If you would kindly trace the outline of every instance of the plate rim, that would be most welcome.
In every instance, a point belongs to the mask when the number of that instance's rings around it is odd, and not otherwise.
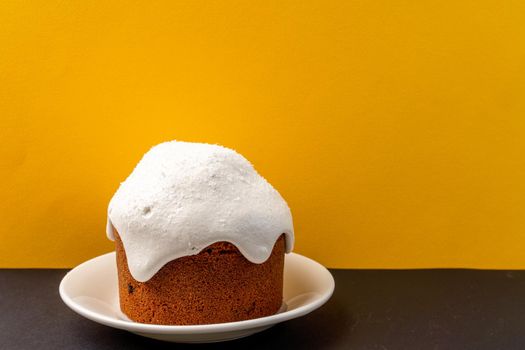
[[[108,326],[133,332],[156,334],[196,334],[215,333],[241,330],[269,326],[302,316],[315,310],[325,304],[333,294],[335,287],[335,281],[328,269],[316,261],[303,255],[292,252],[287,254],[302,259],[306,260],[322,268],[327,274],[329,285],[327,292],[321,294],[319,298],[307,304],[301,306],[295,309],[289,310],[276,314],[249,320],[221,323],[198,325],[162,325],[133,322],[117,319],[100,314],[84,307],[78,305],[65,291],[65,285],[67,281],[75,271],[97,260],[107,259],[111,255],[115,255],[114,251],[90,259],[76,266],[66,273],[59,285],[59,294],[64,303],[75,312],[80,315],[95,322]]]

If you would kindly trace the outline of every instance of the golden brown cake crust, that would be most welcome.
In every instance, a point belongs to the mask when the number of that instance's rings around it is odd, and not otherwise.
[[[119,236],[115,233],[120,305],[122,311],[133,321],[144,323],[172,325],[191,325],[230,322],[256,318],[275,314],[282,305],[283,275],[285,244],[284,234],[278,239],[268,260],[261,264],[254,264],[247,260],[232,243],[224,242],[215,243],[204,249],[197,255],[182,257],[169,262],[149,280],[143,283],[135,280],[130,274],[124,249]]]

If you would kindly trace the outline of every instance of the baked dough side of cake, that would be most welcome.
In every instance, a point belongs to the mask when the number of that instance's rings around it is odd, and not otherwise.
[[[270,257],[259,265],[248,261],[233,244],[226,242],[217,242],[204,249],[198,254],[179,258],[171,261],[162,267],[152,278],[145,282],[139,282],[134,279],[129,270],[125,251],[119,235],[115,231],[115,237],[120,303],[121,311],[132,320],[141,323],[172,325],[196,325],[239,321],[272,315],[280,309],[283,299],[283,276],[285,245],[284,234],[277,239]]]

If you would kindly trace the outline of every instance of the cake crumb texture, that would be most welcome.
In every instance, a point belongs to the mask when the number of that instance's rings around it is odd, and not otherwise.
[[[235,245],[227,242],[217,242],[205,248],[198,254],[175,259],[163,266],[152,278],[145,282],[138,282],[131,275],[128,267],[125,250],[118,234],[115,232],[115,238],[120,302],[121,311],[133,321],[144,323],[170,325],[193,325],[241,321],[275,314],[281,308],[283,295],[283,276],[285,245],[285,238],[282,234],[276,242],[269,258],[261,264],[252,263],[241,254]]]

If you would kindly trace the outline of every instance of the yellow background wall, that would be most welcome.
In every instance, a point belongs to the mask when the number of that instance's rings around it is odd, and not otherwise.
[[[170,139],[219,143],[234,148],[246,156],[288,201],[294,215],[297,238],[296,250],[331,267],[385,268],[428,267],[525,268],[525,4],[521,1],[231,1],[2,1],[0,9],[0,267],[69,267],[113,248],[104,233],[106,205],[115,190],[149,146]]]

